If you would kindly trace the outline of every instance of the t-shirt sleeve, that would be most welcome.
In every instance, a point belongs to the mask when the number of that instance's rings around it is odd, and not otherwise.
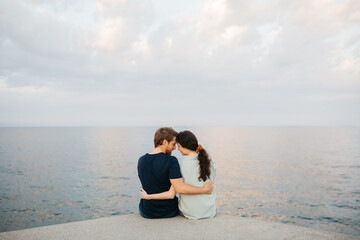
[[[170,161],[172,162],[170,162],[169,175],[169,179],[173,179],[182,178],[181,171],[180,173],[180,168],[177,158],[173,157],[172,157]]]

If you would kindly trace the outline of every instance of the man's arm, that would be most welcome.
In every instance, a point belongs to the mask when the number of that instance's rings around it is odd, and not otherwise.
[[[176,193],[172,185],[171,187],[168,191],[160,193],[154,194],[147,194],[147,193],[142,187],[140,190],[140,194],[142,198],[147,200],[154,199],[162,200],[167,199],[172,199],[174,198]]]
[[[170,179],[170,181],[176,192],[180,194],[211,194],[213,190],[213,181],[211,181],[202,187],[195,187],[184,183],[182,178],[178,178],[176,179]]]

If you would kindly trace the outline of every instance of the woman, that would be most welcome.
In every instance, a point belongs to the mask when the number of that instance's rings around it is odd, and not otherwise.
[[[178,149],[184,157],[180,164],[180,168],[184,183],[197,187],[202,187],[207,183],[214,180],[216,173],[216,165],[209,157],[208,153],[199,144],[194,134],[189,131],[182,131],[177,136],[177,141]],[[184,216],[189,219],[213,218],[216,214],[215,191],[211,194],[206,194],[190,195],[180,194],[179,209]],[[148,195],[142,188],[140,191],[142,198],[147,199],[164,199],[173,198],[175,191],[172,186],[169,191],[157,194],[152,194]]]

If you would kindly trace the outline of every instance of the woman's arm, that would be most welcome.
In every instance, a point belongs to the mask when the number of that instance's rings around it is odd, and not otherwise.
[[[176,193],[172,185],[171,187],[168,191],[156,194],[147,194],[147,193],[142,187],[140,190],[140,194],[142,198],[147,200],[154,199],[162,200],[167,199],[172,199],[174,198]]]

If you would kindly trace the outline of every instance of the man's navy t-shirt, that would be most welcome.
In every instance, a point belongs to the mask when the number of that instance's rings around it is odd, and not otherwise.
[[[152,194],[164,192],[169,190],[171,186],[171,183],[169,179],[173,179],[182,178],[178,161],[176,157],[170,156],[163,153],[156,154],[146,154],[138,159],[138,175],[141,182],[143,188],[148,194]],[[178,214],[178,199],[175,195],[174,199],[158,200],[149,200],[141,199],[139,206],[140,210],[148,217],[152,218],[173,217]]]

